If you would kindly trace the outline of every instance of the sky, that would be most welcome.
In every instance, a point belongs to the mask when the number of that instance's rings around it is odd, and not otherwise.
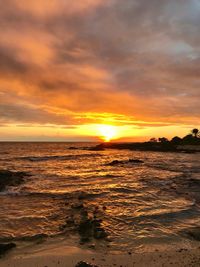
[[[158,137],[165,136],[169,138],[175,135],[183,136],[189,133],[191,129],[200,125],[199,101],[200,97],[200,0],[194,0],[44,0],[0,0],[0,141],[95,141],[101,138],[101,125],[111,125],[115,127],[116,133],[115,137],[125,141],[138,140],[146,140],[152,137]]]

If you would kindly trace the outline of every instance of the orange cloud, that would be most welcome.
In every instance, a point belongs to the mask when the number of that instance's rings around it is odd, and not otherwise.
[[[40,2],[33,0],[25,1],[27,0],[13,0],[13,2],[16,6],[18,8],[23,12],[30,13],[28,14],[33,15],[41,17],[45,17],[58,15],[63,13],[68,14],[72,14],[81,12],[85,11],[89,9],[95,8],[102,4],[106,2],[107,1],[97,0],[92,0],[78,1],[62,0],[56,1],[58,0],[41,0]]]
[[[129,135],[141,135],[148,136],[157,132],[162,133],[162,129],[167,127],[169,136],[171,130],[183,132],[187,127],[198,126],[199,120],[199,100],[200,96],[199,87],[199,7],[194,0],[184,1],[180,7],[178,1],[170,0],[166,2],[156,0],[152,2],[145,0],[136,1],[128,0],[111,0],[107,1],[97,0],[78,1],[54,0],[31,1],[19,0],[8,0],[2,7],[0,11],[0,32],[1,36],[0,47],[0,124],[24,125],[35,125],[39,134],[41,127],[48,126],[51,133],[50,128],[69,126],[78,126],[79,130],[73,130],[73,134],[85,133],[85,127],[89,129],[91,125],[102,123],[114,124],[120,127],[128,127],[127,131]]]

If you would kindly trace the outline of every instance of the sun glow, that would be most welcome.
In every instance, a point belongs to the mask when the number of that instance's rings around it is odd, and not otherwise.
[[[108,142],[117,137],[117,128],[115,126],[109,125],[99,125],[98,128],[99,134],[100,132],[100,137],[105,141],[103,142]]]

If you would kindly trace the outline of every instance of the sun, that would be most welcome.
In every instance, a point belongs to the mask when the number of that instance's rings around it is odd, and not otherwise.
[[[100,137],[105,141],[103,142],[108,142],[112,140],[113,139],[115,139],[117,135],[117,131],[116,126],[108,125],[99,125],[98,128],[98,130],[101,136]]]

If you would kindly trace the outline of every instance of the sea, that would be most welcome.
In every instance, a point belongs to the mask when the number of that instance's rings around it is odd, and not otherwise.
[[[9,187],[0,194],[0,242],[16,242],[24,246],[34,242],[39,238],[46,240],[73,240],[77,246],[90,246],[96,244],[98,250],[105,249],[122,252],[126,251],[145,252],[157,249],[190,248],[196,245],[195,241],[187,234],[188,230],[195,227],[200,227],[200,154],[152,152],[108,149],[103,151],[93,151],[89,149],[95,146],[95,143],[6,143],[0,143],[0,170],[21,171],[29,174],[23,183],[17,186]],[[71,217],[76,221],[80,215],[79,205],[86,208],[89,216],[96,212],[102,221],[102,226],[108,234],[108,238],[104,240],[92,240],[87,244],[80,244],[80,237],[76,227],[66,223]],[[128,160],[139,159],[144,163],[135,163]],[[123,164],[108,164],[115,160],[119,160]]]

